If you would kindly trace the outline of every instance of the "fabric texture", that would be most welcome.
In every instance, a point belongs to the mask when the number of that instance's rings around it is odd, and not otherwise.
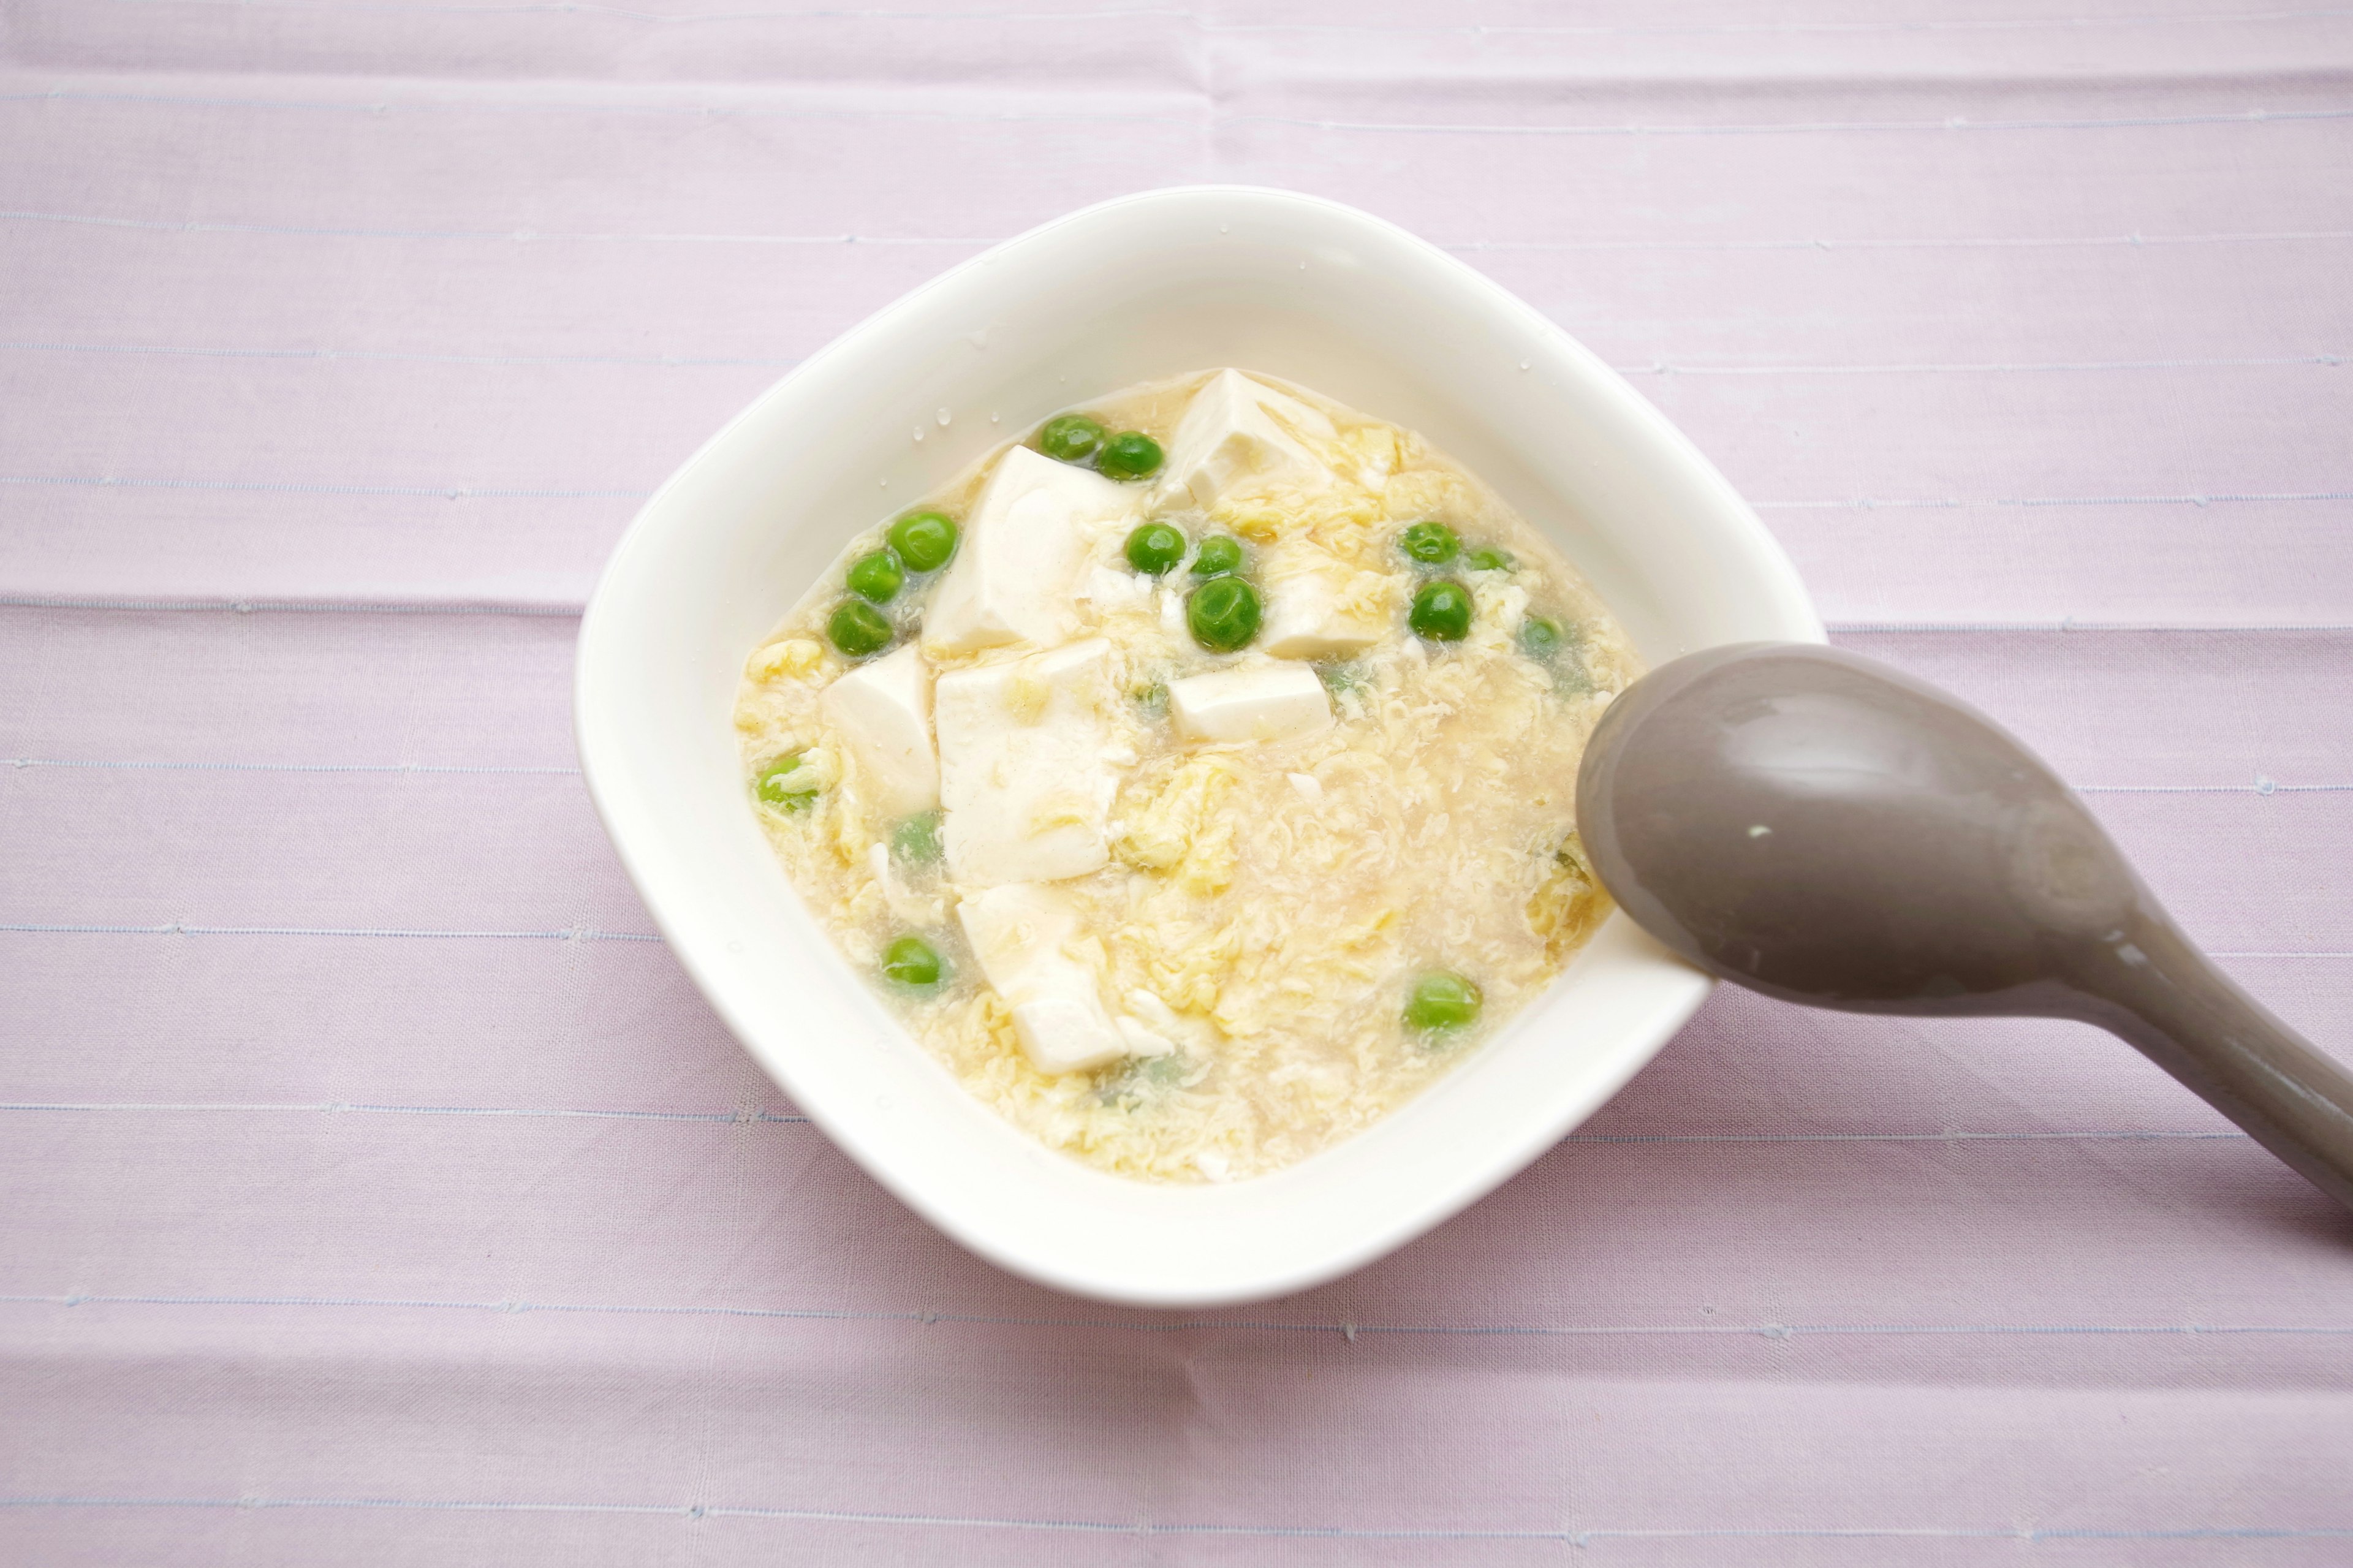
[[[1292,1300],[1199,1315],[1119,1310],[1029,1288],[970,1258],[875,1188],[753,1068],[657,940],[586,805],[568,738],[576,610],[637,502],[723,420],[830,336],[987,243],[1120,192],[1211,179],[1288,185],[1357,204],[1454,249],[1618,364],[1718,463],[1787,543],[1841,643],[1939,681],[2006,720],[2077,784],[2191,931],[2277,1012],[2340,1054],[2353,1037],[2353,13],[2259,0],[1490,3],[631,0],[626,5],[352,0],[19,0],[0,10],[0,1560],[11,1563],[720,1564],[2342,1563],[2353,1560],[2353,1222],[2126,1047],[2072,1025],[1883,1021],[1808,1013],[1725,992],[1605,1110],[1493,1197],[1381,1264]]]

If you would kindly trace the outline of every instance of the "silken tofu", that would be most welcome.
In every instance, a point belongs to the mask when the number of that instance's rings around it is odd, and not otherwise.
[[[1082,925],[1079,908],[1068,896],[1047,887],[1012,882],[965,898],[958,907],[958,921],[987,982],[1009,1012],[1022,1049],[1039,1071],[1054,1074],[1092,1068],[1130,1053],[1129,1040],[1104,1008],[1095,972],[1068,950]]]
[[[937,589],[923,626],[923,644],[942,655],[961,655],[1018,642],[1049,647],[1071,637],[1079,620],[1073,590],[1092,538],[1128,521],[1137,498],[1134,491],[1096,474],[1017,446],[1006,453],[972,509],[960,547]]]
[[[932,732],[932,678],[919,648],[911,645],[850,671],[826,689],[821,705],[827,720],[847,742],[862,791],[886,818],[902,817],[931,810],[939,805],[940,773]]]
[[[950,878],[967,888],[1059,880],[1099,870],[1108,860],[1106,822],[1116,783],[1115,742],[1108,714],[1109,644],[1099,637],[1028,658],[943,674],[936,682],[934,714],[942,773],[945,859]]]
[[[1219,372],[1195,395],[1172,438],[1163,493],[1187,492],[1201,508],[1212,507],[1229,491],[1272,482],[1300,492],[1319,492],[1332,484],[1331,469],[1292,432],[1295,430],[1326,441],[1337,435],[1329,418],[1303,403],[1234,370]]]
[[[1265,652],[1279,658],[1325,659],[1352,658],[1373,647],[1391,632],[1394,623],[1386,578],[1377,573],[1360,572],[1305,541],[1284,541],[1269,549],[1262,570],[1269,600],[1260,645]]]
[[[1213,742],[1278,741],[1330,729],[1334,719],[1323,682],[1314,671],[1302,665],[1289,664],[1219,670],[1180,679],[1169,684],[1170,714],[1180,734],[1191,740]]]

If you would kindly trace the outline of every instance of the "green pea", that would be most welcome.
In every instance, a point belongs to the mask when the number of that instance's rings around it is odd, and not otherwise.
[[[1234,575],[1215,578],[1194,590],[1187,599],[1187,624],[1197,642],[1211,651],[1232,652],[1247,646],[1258,632],[1262,613],[1257,591],[1247,582]]]
[[[1045,455],[1063,462],[1079,463],[1094,454],[1104,441],[1105,430],[1100,423],[1082,415],[1066,415],[1049,421],[1039,431],[1039,445]]]
[[[1475,984],[1459,974],[1440,971],[1424,974],[1418,979],[1404,1010],[1404,1022],[1414,1030],[1433,1033],[1464,1028],[1477,1020],[1482,1005],[1482,993]]]
[[[921,509],[903,515],[893,523],[888,533],[888,543],[908,569],[920,573],[931,572],[944,564],[955,552],[958,536],[957,525],[943,512]]]
[[[833,611],[828,624],[828,636],[837,648],[847,657],[859,658],[872,654],[888,646],[893,637],[891,623],[871,605],[857,598],[846,599]]]
[[[1538,662],[1547,662],[1557,656],[1563,638],[1563,629],[1557,622],[1543,616],[1528,616],[1523,621],[1518,636],[1520,647],[1526,657]]]
[[[1244,558],[1242,547],[1239,541],[1228,535],[1209,535],[1201,541],[1191,571],[1197,576],[1212,577],[1232,574],[1240,570]]]
[[[1488,548],[1473,552],[1469,560],[1470,570],[1481,571],[1509,572],[1516,568],[1516,561],[1507,552]]]
[[[847,584],[852,592],[876,604],[887,603],[896,595],[903,583],[904,574],[898,560],[892,552],[886,549],[869,553],[852,563],[847,574]]]
[[[1452,561],[1461,551],[1461,542],[1454,531],[1443,523],[1432,520],[1410,524],[1399,536],[1398,546],[1410,559],[1426,565],[1440,565]]]
[[[1097,470],[1109,477],[1123,480],[1145,479],[1159,469],[1164,460],[1164,454],[1159,443],[1141,432],[1128,431],[1113,437],[1103,444],[1097,458]]]
[[[909,817],[898,825],[892,835],[892,852],[896,858],[909,864],[926,865],[937,862],[942,855],[940,814],[936,812],[928,812]]]
[[[1131,532],[1125,543],[1125,558],[1137,572],[1155,576],[1163,575],[1179,563],[1187,551],[1187,541],[1182,531],[1166,522],[1146,522]]]
[[[940,954],[920,936],[910,934],[896,939],[885,951],[881,965],[882,973],[892,982],[908,986],[927,987],[936,985],[943,976],[944,965]]]
[[[1163,719],[1167,715],[1170,699],[1167,686],[1163,682],[1155,681],[1131,693],[1133,699],[1145,715],[1155,720]]]
[[[815,779],[815,769],[804,768],[805,752],[794,752],[772,763],[758,775],[755,784],[755,796],[764,803],[791,811],[804,811],[813,805],[820,786]]]
[[[1424,584],[1413,597],[1409,624],[1418,635],[1433,641],[1459,641],[1468,635],[1472,615],[1472,599],[1468,590],[1451,579],[1439,579]]]

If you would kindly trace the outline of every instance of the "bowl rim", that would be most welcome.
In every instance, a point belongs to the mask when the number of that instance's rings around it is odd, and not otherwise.
[[[1716,982],[1666,952],[1617,910],[1570,965],[1609,950],[1654,965],[1666,978],[1629,1047],[1534,1130],[1498,1144],[1441,1192],[1347,1243],[1240,1282],[1222,1280],[1193,1289],[1162,1280],[1139,1282],[1097,1273],[1070,1258],[1021,1250],[1000,1235],[978,1233],[818,1096],[806,1095],[764,1037],[772,1020],[744,1016],[736,988],[701,942],[680,932],[692,888],[672,884],[691,872],[639,837],[631,803],[621,800],[628,737],[617,732],[597,685],[631,563],[664,528],[671,498],[767,404],[892,334],[927,300],[1054,237],[1135,209],[1222,199],[1279,204],[1419,253],[1445,270],[1456,287],[1568,358],[1589,385],[1606,390],[1622,414],[1677,457],[1685,474],[1717,493],[1712,525],[1737,535],[1746,570],[1788,641],[1828,641],[1794,565],[1768,530],[1690,439],[1613,369],[1538,310],[1451,253],[1391,222],[1335,200],[1275,187],[1213,184],[1156,187],[1081,207],[987,247],[923,283],[849,328],[759,392],[693,451],[643,503],[613,547],[582,616],[573,686],[575,741],[590,799],[626,871],[671,953],[742,1047],[813,1123],[872,1179],[959,1245],[1010,1273],[1071,1294],[1140,1307],[1219,1307],[1292,1294],[1349,1273],[1417,1238],[1496,1189],[1582,1121],[1653,1058],[1712,992]],[[1261,1190],[1330,1155],[1328,1149],[1293,1166],[1207,1191]],[[1066,1161],[1089,1175],[1149,1193],[1196,1191],[1120,1177]],[[1376,1134],[1390,1118],[1332,1148],[1335,1151]],[[1418,1100],[1460,1079],[1459,1072],[1437,1079]]]

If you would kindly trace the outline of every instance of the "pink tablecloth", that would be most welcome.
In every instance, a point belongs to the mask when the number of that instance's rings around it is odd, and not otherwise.
[[[797,355],[986,242],[1113,193],[1200,179],[1282,184],[1356,202],[1458,250],[1628,370],[1761,507],[1846,644],[1954,686],[2043,745],[2234,973],[2323,1042],[2353,1039],[2353,14],[2255,0],[1818,0],[1788,16],[1728,0],[1566,5],[925,0],[903,8],[740,0],[479,5],[419,0],[22,0],[0,11],[0,1559],[12,1563],[2339,1563],[2353,1560],[2353,1224],[2117,1042],[2069,1026],[1923,1026],[1811,1015],[1725,994],[1606,1112],[1491,1200],[1375,1268],[1294,1300],[1182,1320],[1059,1299],[977,1264],[879,1193],[761,1079],[655,942],[585,802],[566,735],[574,614],[638,496]]]

